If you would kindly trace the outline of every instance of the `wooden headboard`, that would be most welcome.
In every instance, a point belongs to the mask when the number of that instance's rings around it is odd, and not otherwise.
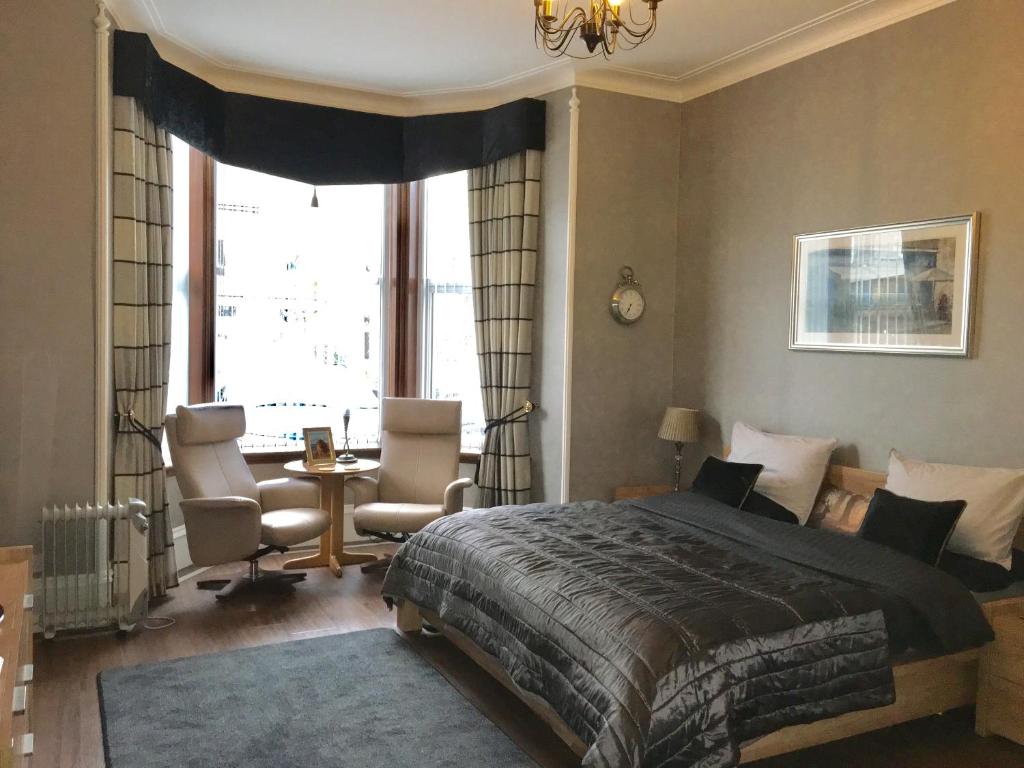
[[[862,469],[833,464],[828,467],[824,482],[831,486],[856,494],[871,497],[877,488],[884,488],[887,478],[886,474]]]
[[[825,483],[848,492],[870,497],[877,488],[884,487],[886,482],[887,474],[839,465],[830,465],[826,474]],[[1024,550],[1024,523],[1018,529],[1014,542],[1014,548]]]

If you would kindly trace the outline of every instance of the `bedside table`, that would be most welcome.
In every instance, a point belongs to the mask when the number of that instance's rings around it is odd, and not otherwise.
[[[997,639],[982,650],[979,669],[979,684],[976,711],[976,732],[981,735],[997,734],[1024,745],[1024,601],[1018,599],[1015,604],[997,612],[989,618]]]

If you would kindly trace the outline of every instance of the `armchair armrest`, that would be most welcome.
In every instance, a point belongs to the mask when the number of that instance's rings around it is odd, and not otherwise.
[[[296,508],[321,508],[320,491],[320,485],[319,480],[294,477],[292,478],[278,478],[266,480],[257,483],[264,511],[271,511]]]
[[[444,514],[448,515],[459,512],[463,510],[463,499],[464,489],[471,487],[474,482],[468,478],[461,478],[452,482],[446,487],[444,495]]]
[[[364,504],[379,501],[379,487],[377,479],[368,477],[358,476],[347,480],[346,484],[346,488],[352,491],[353,497],[353,506],[358,507]]]
[[[247,559],[259,549],[261,534],[261,507],[254,499],[238,496],[188,498],[181,503],[190,555],[194,564],[201,566],[213,565]]]
[[[250,498],[241,496],[224,496],[222,497],[199,497],[182,500],[181,505],[183,512],[194,511],[201,511],[218,512],[226,510],[242,509],[250,510],[257,515],[262,513],[261,505],[256,501]]]

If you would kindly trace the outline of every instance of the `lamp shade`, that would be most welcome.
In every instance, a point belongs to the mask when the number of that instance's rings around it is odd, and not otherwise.
[[[700,411],[681,407],[667,407],[658,434],[658,438],[679,443],[693,443],[699,440],[699,419]]]

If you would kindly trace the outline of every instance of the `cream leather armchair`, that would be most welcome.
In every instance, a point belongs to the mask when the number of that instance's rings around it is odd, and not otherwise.
[[[228,597],[242,587],[261,582],[292,584],[305,578],[304,572],[261,571],[257,559],[271,552],[285,552],[289,547],[315,538],[330,527],[330,517],[320,506],[320,483],[311,479],[289,478],[255,482],[236,441],[245,433],[245,414],[242,406],[207,404],[194,406],[178,406],[175,415],[167,415],[165,428],[176,478],[183,497],[182,508],[190,554],[194,565],[207,566],[243,560],[249,561],[248,578],[225,581],[199,581],[198,586],[203,589],[219,589],[218,598]]]
[[[458,478],[459,458],[461,446],[461,402],[405,398],[384,398],[382,406],[381,463],[377,479],[358,477],[346,481],[354,496],[354,526],[357,533],[402,542],[434,520],[463,510],[463,491],[473,484],[469,478]],[[364,571],[389,565],[386,558],[363,567]]]

